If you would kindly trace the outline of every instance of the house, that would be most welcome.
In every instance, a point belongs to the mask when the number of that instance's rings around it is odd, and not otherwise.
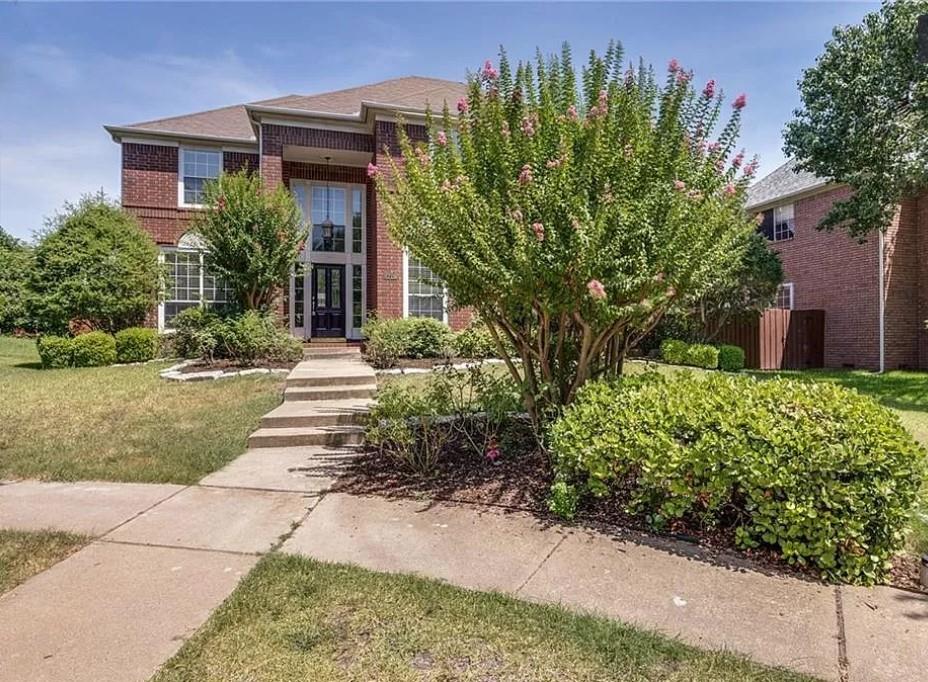
[[[444,320],[456,329],[467,324],[470,315],[465,310],[451,310],[443,288],[434,286],[430,271],[391,242],[367,169],[369,162],[389,171],[386,155],[398,156],[397,119],[401,117],[411,140],[427,139],[424,116],[427,106],[440,111],[446,102],[452,106],[467,93],[465,83],[412,76],[316,95],[293,95],[123,126],[104,126],[122,150],[121,199],[124,208],[134,214],[159,246],[173,283],[152,322],[169,331],[175,314],[199,303],[222,304],[227,294],[221,282],[210,273],[208,256],[189,229],[190,219],[201,207],[203,184],[221,173],[246,167],[257,170],[268,188],[284,185],[294,194],[306,220],[312,224],[312,235],[283,297],[282,310],[293,334],[304,338],[326,336],[357,339],[369,310],[385,317],[426,316]],[[322,223],[332,230],[324,236]]]
[[[764,216],[760,227],[782,259],[785,279],[778,294],[777,307],[825,310],[825,366],[864,368],[874,370],[905,368],[928,369],[928,337],[924,324],[928,316],[928,194],[902,202],[884,233],[877,233],[860,242],[841,231],[826,232],[815,229],[834,202],[848,196],[852,190],[797,169],[791,160],[754,184],[748,191],[747,210]]]

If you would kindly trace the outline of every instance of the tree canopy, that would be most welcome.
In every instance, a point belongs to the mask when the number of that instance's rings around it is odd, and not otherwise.
[[[392,237],[443,281],[457,305],[472,307],[488,325],[502,355],[512,343],[522,362],[508,365],[536,422],[572,399],[581,385],[595,375],[621,371],[623,357],[675,302],[701,295],[737,267],[756,224],[743,211],[744,192],[757,162],[746,163],[736,144],[745,95],[727,101],[713,80],[694,90],[692,76],[673,59],[660,82],[650,67],[624,68],[622,46],[612,43],[603,56],[592,53],[578,74],[566,44],[559,56],[538,56],[534,65],[519,63],[514,70],[502,51],[498,67],[489,61],[469,79],[468,96],[457,102],[455,119],[447,106],[439,117],[428,116],[429,144],[415,144],[400,130],[403,163],[369,170],[376,177]]]
[[[850,186],[855,191],[850,198],[836,203],[819,226],[825,230],[844,225],[852,236],[860,237],[888,225],[896,206],[903,198],[928,188],[928,65],[917,60],[917,16],[928,13],[928,0],[886,2],[879,11],[867,14],[860,25],[834,28],[833,36],[814,66],[805,71],[799,83],[802,105],[786,128],[785,151],[797,160],[800,168]]]
[[[28,289],[27,285],[31,269],[32,259],[31,249],[23,242],[15,238],[0,228],[0,332],[8,332],[16,328],[30,328],[27,305]]]

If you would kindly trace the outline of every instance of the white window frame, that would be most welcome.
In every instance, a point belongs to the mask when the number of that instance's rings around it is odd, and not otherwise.
[[[403,318],[410,318],[409,307],[409,275],[408,271],[409,261],[409,256],[408,251],[404,249],[403,254],[402,272],[403,310]],[[449,300],[447,288],[443,286],[442,293],[442,323],[449,324],[449,313],[448,306]]]
[[[204,204],[194,203],[186,203],[184,194],[184,157],[186,152],[204,152],[217,153],[219,156],[219,173],[222,174],[224,167],[224,154],[221,148],[182,146],[178,152],[178,175],[177,179],[178,193],[178,207],[185,208],[204,208]]]
[[[203,303],[205,269],[204,260],[208,252],[201,246],[197,245],[200,237],[188,233],[181,237],[177,246],[160,246],[158,257],[159,264],[164,265],[165,261],[165,254],[169,252],[196,253],[199,257],[199,305]],[[165,304],[170,300],[178,300],[165,298],[168,291],[164,291],[158,303],[158,331],[164,333],[173,333],[176,329],[165,326]],[[185,240],[189,242],[184,244]]]
[[[776,296],[775,305],[776,309],[783,309],[794,310],[794,284],[791,282],[787,282],[779,285]],[[789,302],[788,307],[781,306],[781,294],[788,291],[788,298]]]
[[[773,207],[772,241],[776,242],[792,240],[795,236],[795,205],[791,203]],[[778,222],[778,214],[785,211],[787,208],[792,215],[784,220]],[[777,228],[781,224],[786,224],[786,230],[778,233]]]

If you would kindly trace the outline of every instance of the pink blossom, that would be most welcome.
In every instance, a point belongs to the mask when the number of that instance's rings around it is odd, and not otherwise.
[[[522,168],[518,178],[519,183],[523,185],[527,185],[533,181],[533,174],[531,166],[529,164],[525,164]]]
[[[379,172],[379,168],[372,162],[367,165],[367,176],[371,178],[378,176]]]
[[[430,163],[430,158],[426,150],[422,146],[416,148],[417,158],[421,166],[428,166]]]
[[[546,167],[551,169],[556,168],[560,166],[562,162],[560,158],[554,158],[556,159],[551,159],[546,162]]]
[[[485,455],[490,462],[496,464],[501,452],[499,445],[494,437],[490,437],[485,453]]]
[[[514,209],[510,214],[514,221],[521,223],[523,219],[523,215],[520,209]]]
[[[668,64],[668,71],[671,73],[676,73],[680,68],[679,62],[676,58],[672,58]]]
[[[747,164],[744,169],[744,173],[745,177],[752,177],[756,171],[759,163],[756,157],[752,161]]]
[[[732,105],[735,110],[739,110],[743,109],[746,105],[746,94],[742,93],[733,101]]]
[[[446,179],[442,182],[441,189],[444,192],[451,192],[454,188],[450,180]]]
[[[535,236],[538,241],[540,242],[544,241],[545,235],[545,230],[543,224],[540,222],[535,222],[531,226]]]
[[[469,109],[469,104],[466,98],[463,97],[458,100],[457,104],[457,108],[458,112],[462,114],[466,113]]]
[[[534,128],[534,120],[530,117],[524,117],[521,123],[521,130],[523,134],[527,137],[532,137],[535,131]]]
[[[733,158],[732,162],[732,166],[735,170],[739,168],[743,162],[744,158],[744,151],[742,150]]]
[[[608,94],[606,90],[600,90],[598,97],[598,104],[601,110],[605,112],[608,107]]]
[[[570,120],[574,121],[578,120],[578,113],[576,108],[573,104],[567,108],[567,116]]]
[[[603,284],[598,280],[594,279],[587,282],[587,288],[591,297],[597,300],[604,300],[607,296],[605,288]]]
[[[482,73],[484,78],[490,81],[496,80],[499,74],[492,64],[491,60],[487,59],[483,67]]]
[[[675,180],[673,184],[676,191],[684,191],[686,188],[686,184],[682,181],[678,179],[676,180]]]
[[[736,188],[732,183],[728,183],[724,188],[723,192],[726,197],[730,197],[734,196],[736,192]]]
[[[571,226],[573,230],[578,231],[581,229],[581,224],[579,220],[575,218],[571,220]]]
[[[716,82],[713,80],[709,80],[706,84],[703,90],[703,96],[707,99],[711,99],[715,96]]]
[[[716,171],[721,172],[724,170],[724,163],[723,159],[720,158],[716,160],[715,165]]]
[[[587,115],[587,121],[594,120],[598,116],[600,112],[598,107],[595,105],[588,110]]]
[[[676,80],[677,84],[682,85],[688,82],[692,75],[689,73],[679,69],[676,76]]]
[[[439,131],[437,135],[437,143],[441,146],[446,146],[448,141],[446,133],[443,131]]]
[[[707,150],[710,153],[715,153],[719,151],[720,147],[720,143],[718,141],[714,141],[708,145]]]

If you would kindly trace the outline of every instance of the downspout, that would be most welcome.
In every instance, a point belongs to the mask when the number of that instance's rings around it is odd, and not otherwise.
[[[879,292],[878,314],[879,316],[879,373],[884,373],[885,369],[885,307],[884,284],[884,261],[885,257],[884,248],[884,230],[880,229],[878,239],[878,250],[879,272],[878,280]]]

